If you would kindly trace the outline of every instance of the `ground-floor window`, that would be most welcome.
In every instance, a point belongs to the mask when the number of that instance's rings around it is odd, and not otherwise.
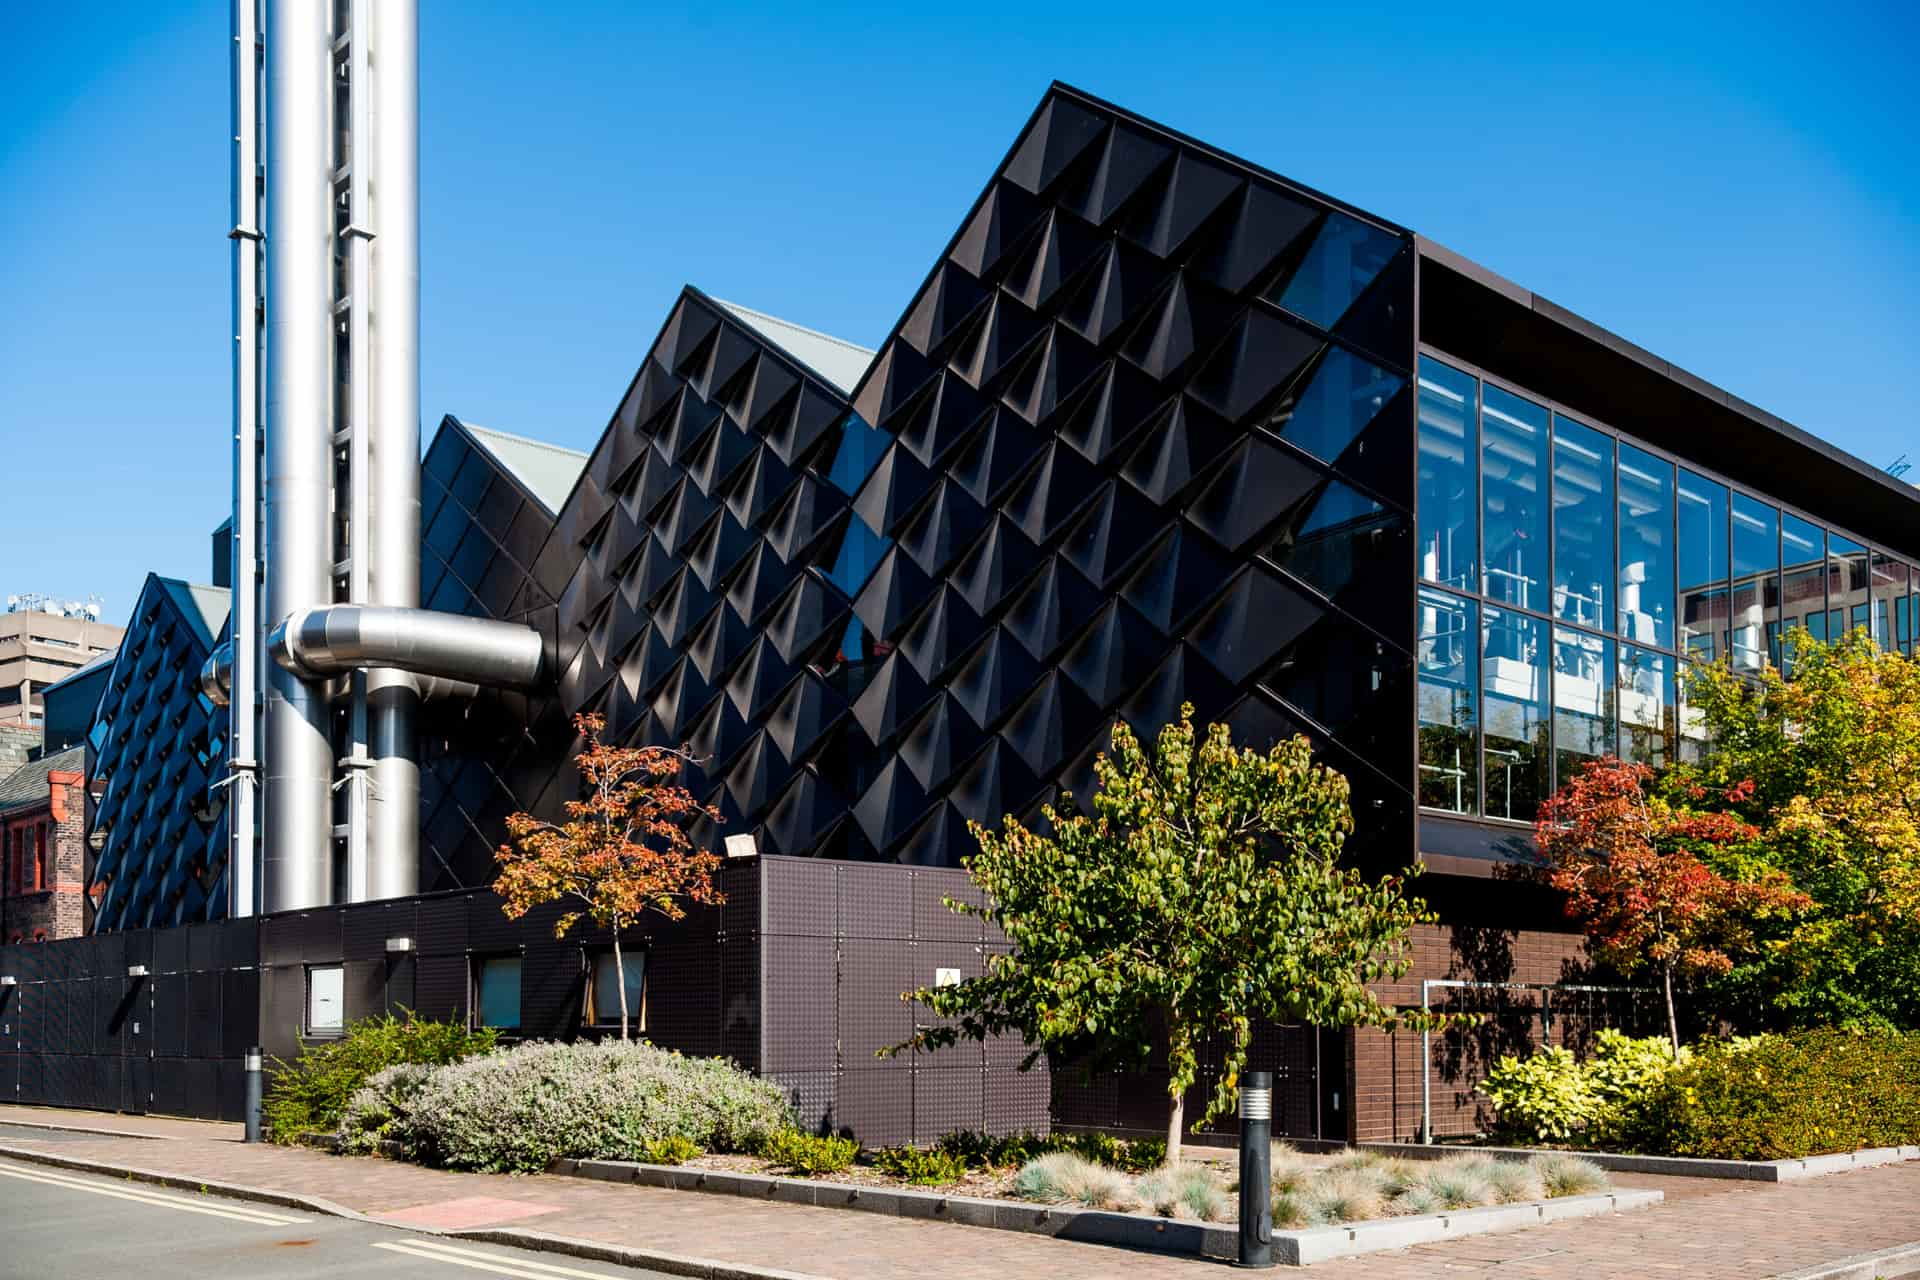
[[[622,991],[619,968],[624,967],[626,1012],[629,1023],[640,1029],[645,1029],[645,950],[623,948],[621,955],[622,966],[617,966],[611,947],[589,953],[590,977],[583,1022],[591,1026],[618,1026],[621,1016]]]
[[[474,964],[473,1022],[475,1026],[517,1031],[521,1023],[521,957],[517,955],[478,957]]]

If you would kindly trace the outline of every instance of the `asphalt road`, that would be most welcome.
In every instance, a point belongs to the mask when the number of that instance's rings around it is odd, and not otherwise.
[[[0,1158],[0,1277],[4,1280],[162,1280],[232,1276],[263,1280],[313,1280],[378,1276],[456,1280],[500,1275],[531,1280],[642,1280],[662,1273],[441,1238],[276,1206],[214,1197]]]

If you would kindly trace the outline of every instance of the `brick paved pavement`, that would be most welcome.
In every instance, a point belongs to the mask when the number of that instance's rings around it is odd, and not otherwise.
[[[58,1154],[314,1196],[376,1215],[478,1196],[553,1210],[517,1220],[544,1232],[853,1280],[875,1280],[911,1272],[916,1280],[1095,1279],[1182,1280],[1223,1273],[1217,1264],[955,1225],[541,1175],[511,1178],[425,1169],[396,1162],[239,1144],[225,1128],[149,1120],[167,1141],[98,1137],[45,1144]],[[1671,1275],[1696,1280],[1755,1280],[1845,1256],[1920,1240],[1920,1164],[1906,1164],[1775,1185],[1621,1176],[1620,1185],[1658,1187],[1672,1193],[1668,1204],[1628,1214],[1567,1222],[1321,1264],[1310,1273],[1331,1280],[1422,1280],[1437,1276],[1590,1280]],[[76,1124],[126,1128],[134,1118],[67,1113]],[[15,1130],[6,1145],[32,1145]],[[21,1112],[0,1106],[0,1123]]]

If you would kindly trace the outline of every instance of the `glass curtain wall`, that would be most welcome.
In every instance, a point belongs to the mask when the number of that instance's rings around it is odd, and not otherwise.
[[[1799,624],[1826,640],[1863,626],[1884,648],[1920,649],[1920,572],[1907,560],[1852,540],[1637,446],[1630,439],[1560,414],[1553,406],[1492,384],[1442,360],[1423,356],[1419,369],[1419,796],[1422,807],[1502,820],[1532,821],[1542,799],[1584,763],[1609,753],[1655,766],[1702,756],[1709,745],[1700,716],[1686,708],[1686,671],[1699,664],[1721,662],[1752,676],[1771,664],[1792,672],[1785,637]]]

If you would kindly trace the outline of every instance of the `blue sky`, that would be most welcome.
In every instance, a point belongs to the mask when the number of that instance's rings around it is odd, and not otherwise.
[[[1612,6],[1591,19],[1557,6],[1281,5],[973,4],[951,19],[945,6],[712,6],[423,0],[423,412],[429,433],[444,413],[586,449],[597,436],[682,282],[872,346],[884,335],[1051,78],[1060,78],[1427,234],[1681,365],[1881,465],[1920,446],[1913,395],[1920,381],[1920,78],[1920,7],[1752,3],[1730,24],[1725,5]],[[204,580],[208,531],[225,515],[228,487],[228,7],[220,0],[104,0],[88,6],[21,5],[9,17],[9,74],[0,88],[0,592],[99,593],[122,616],[147,569]]]

